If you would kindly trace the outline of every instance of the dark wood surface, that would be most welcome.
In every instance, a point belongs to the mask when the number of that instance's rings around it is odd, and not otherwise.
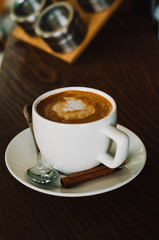
[[[116,21],[115,15],[95,38],[78,60],[72,66],[46,53],[10,36],[7,43],[4,60],[0,74],[0,192],[0,240],[26,239],[85,240],[108,239],[108,240],[127,239],[148,240],[157,239],[158,234],[159,198],[158,190],[159,174],[159,143],[158,139],[159,127],[158,121],[159,117],[159,42],[152,27],[150,18],[147,13],[133,11],[132,13],[121,15],[120,20],[130,28],[130,32]],[[68,198],[52,196],[37,192],[26,187],[13,178],[5,166],[4,156],[7,145],[16,135],[27,127],[22,112],[24,104],[31,102],[39,95],[50,89],[73,85],[93,87],[104,91],[111,95],[116,101],[118,106],[118,123],[128,128],[137,134],[145,144],[147,151],[147,162],[142,172],[130,183],[116,190],[102,194],[93,196],[76,198]]]

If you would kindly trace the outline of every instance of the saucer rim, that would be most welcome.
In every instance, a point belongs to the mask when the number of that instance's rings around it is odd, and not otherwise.
[[[133,132],[127,128],[119,124],[118,123],[117,128],[118,128],[129,135],[128,132],[140,141],[140,145],[142,146],[143,152],[144,153],[142,161],[143,162],[142,165],[138,171],[133,175],[122,182],[116,184],[109,187],[104,188],[99,190],[96,190],[88,192],[78,192],[73,193],[69,192],[59,192],[57,191],[44,189],[39,186],[34,185],[33,183],[28,180],[29,181],[26,181],[17,176],[12,169],[9,164],[8,154],[13,143],[14,144],[15,143],[18,137],[19,137],[26,132],[29,131],[29,128],[25,129],[19,133],[11,140],[6,149],[5,154],[5,163],[11,175],[18,181],[27,187],[33,190],[46,194],[55,196],[66,197],[80,197],[91,196],[100,194],[108,192],[119,188],[125,185],[131,181],[138,176],[143,169],[146,163],[147,154],[145,146],[139,137]],[[63,188],[61,185],[59,188]],[[65,175],[61,175],[60,177],[64,176]],[[87,182],[88,184],[90,183],[88,182]]]

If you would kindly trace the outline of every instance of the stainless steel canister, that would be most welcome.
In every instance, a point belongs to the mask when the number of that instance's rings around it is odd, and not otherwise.
[[[47,0],[15,0],[11,6],[10,15],[11,20],[19,25],[29,34],[33,35],[35,34],[34,29],[34,25],[36,21],[37,17],[41,11],[46,5],[47,4]]]
[[[76,48],[84,39],[86,32],[86,27],[77,11],[74,9],[72,5],[67,2],[57,2],[53,4],[52,4],[42,11],[37,20],[35,27],[35,31],[38,36],[42,37],[51,48],[55,51],[61,53],[69,52]]]
[[[83,10],[90,13],[94,13],[103,11],[109,7],[115,0],[76,0]]]

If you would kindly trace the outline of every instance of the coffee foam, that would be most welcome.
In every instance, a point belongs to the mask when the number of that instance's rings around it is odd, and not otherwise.
[[[85,103],[80,99],[73,97],[64,97],[63,100],[59,101],[52,106],[51,109],[61,118],[62,118],[66,120],[73,119],[80,119],[85,118],[91,115],[95,112],[95,110],[93,106],[87,103]]]
[[[73,90],[67,90],[69,91],[60,92],[49,96],[40,101],[40,102],[37,106],[37,112],[43,117],[47,119],[55,122],[76,124],[79,123],[87,123],[91,122],[96,121],[105,117],[112,111],[112,105],[106,98],[102,96],[92,92]]]

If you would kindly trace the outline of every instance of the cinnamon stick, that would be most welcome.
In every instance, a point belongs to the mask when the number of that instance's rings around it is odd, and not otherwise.
[[[112,173],[118,169],[111,169],[102,164],[102,165],[96,167],[91,169],[80,172],[64,177],[63,176],[60,180],[63,187],[68,188],[80,183],[81,183],[94,179],[104,176],[110,173]]]

